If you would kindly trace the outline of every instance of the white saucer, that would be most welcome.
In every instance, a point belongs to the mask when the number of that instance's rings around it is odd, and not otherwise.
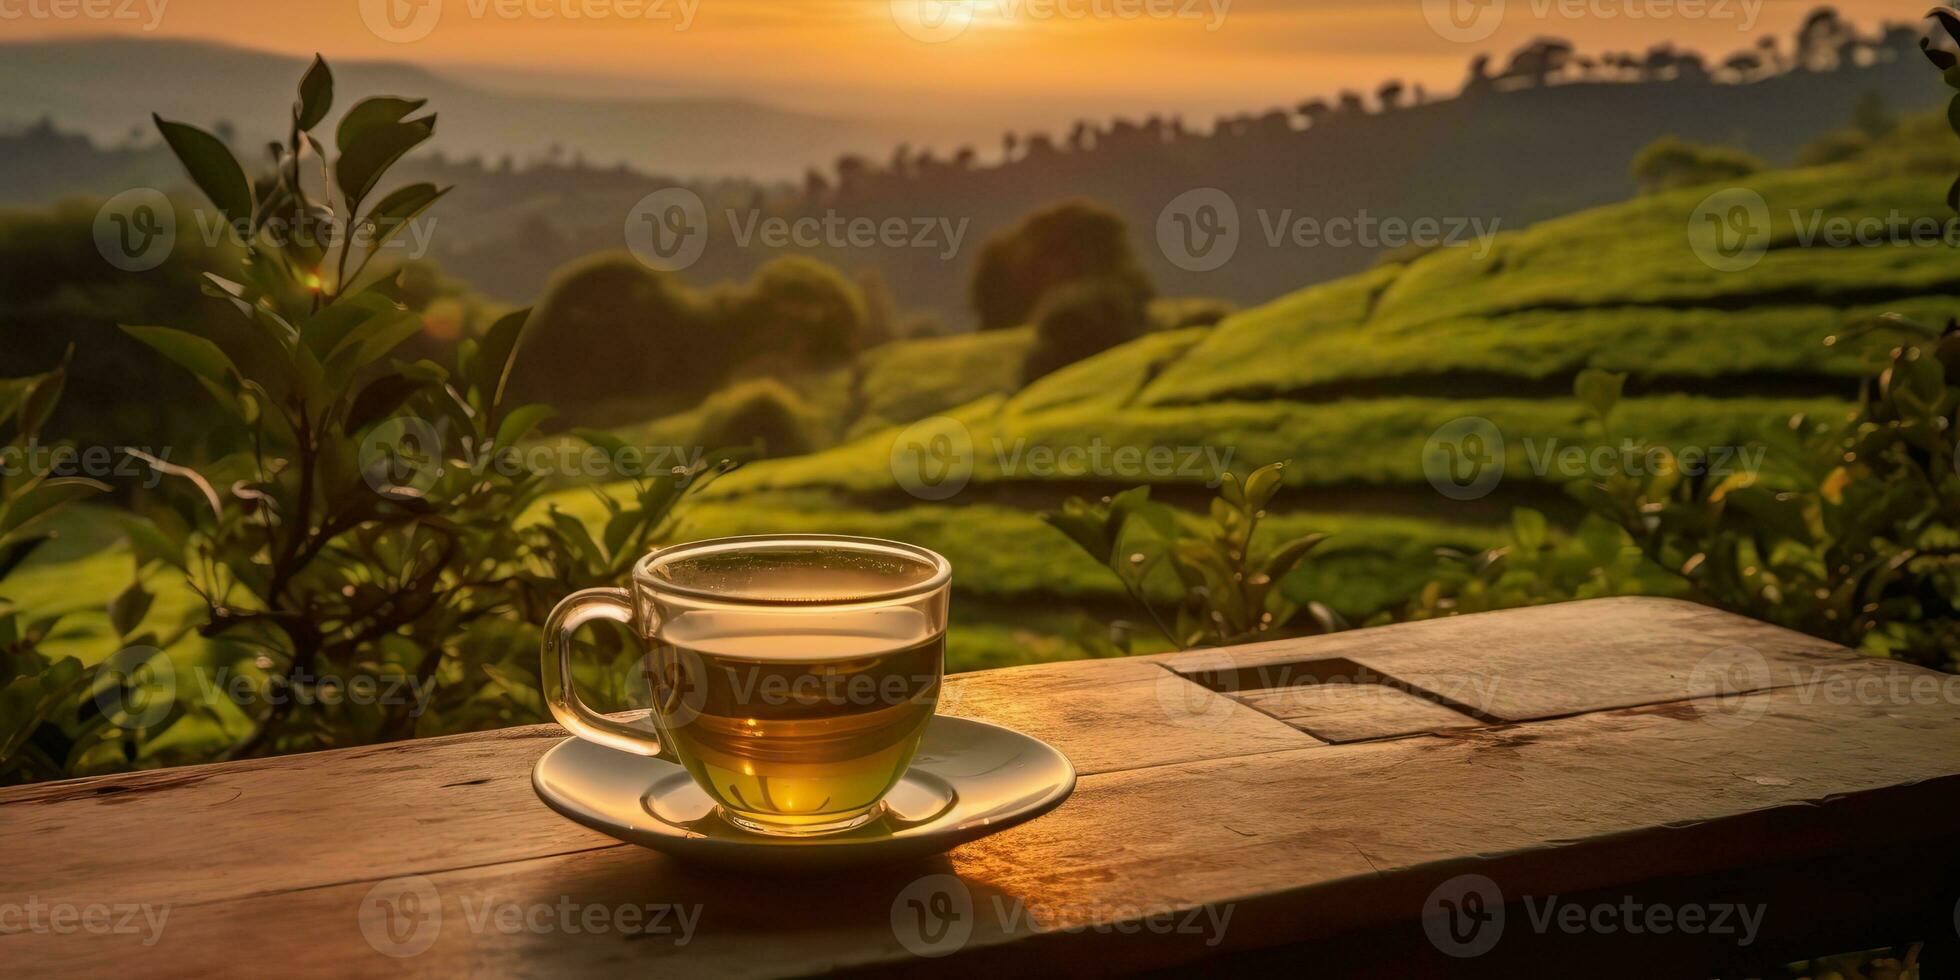
[[[940,715],[932,719],[910,768],[886,799],[886,813],[862,827],[821,837],[779,838],[750,833],[729,824],[681,766],[668,760],[624,753],[571,737],[546,752],[533,771],[533,788],[548,807],[574,821],[615,838],[691,860],[769,870],[820,870],[899,861],[935,854],[1037,817],[1062,803],[1076,786],[1073,766],[1058,750],[1030,736],[983,722]]]

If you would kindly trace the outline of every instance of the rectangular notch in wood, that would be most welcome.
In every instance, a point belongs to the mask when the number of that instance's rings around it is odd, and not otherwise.
[[[1320,658],[1293,662],[1196,671],[1185,675],[1191,680],[1329,742],[1351,742],[1447,730],[1480,727],[1502,722],[1481,716],[1474,706],[1461,704],[1441,694],[1419,689],[1344,658]]]

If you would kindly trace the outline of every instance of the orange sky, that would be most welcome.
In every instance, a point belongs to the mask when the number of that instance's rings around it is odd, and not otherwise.
[[[1785,36],[1815,4],[1807,0],[1478,0],[1502,14],[1489,36],[1469,43],[1447,40],[1428,25],[1423,5],[1453,0],[0,0],[0,9],[31,12],[0,21],[0,38],[101,32],[208,39],[297,54],[320,50],[334,58],[390,58],[436,67],[469,68],[473,80],[596,94],[735,94],[816,110],[913,117],[950,113],[1016,114],[1041,106],[1060,113],[1243,109],[1330,93],[1344,84],[1366,89],[1391,75],[1449,90],[1461,79],[1466,60],[1477,51],[1507,52],[1537,34],[1567,36],[1583,49],[1636,48],[1667,39],[1714,54],[1743,48],[1765,32]],[[1885,19],[1917,20],[1927,0],[1840,0],[1838,10],[1869,28]],[[966,26],[948,41],[923,42],[900,28],[921,5]],[[31,15],[47,3],[131,5],[133,19],[86,20]]]

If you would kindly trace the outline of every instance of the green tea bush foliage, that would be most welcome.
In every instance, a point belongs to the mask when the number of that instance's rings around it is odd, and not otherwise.
[[[1631,164],[1631,174],[1642,193],[1652,193],[1739,179],[1760,172],[1765,166],[1760,159],[1737,149],[1696,144],[1671,135],[1656,140],[1638,153]]]
[[[793,390],[775,379],[764,378],[739,383],[710,398],[703,408],[703,421],[695,436],[698,445],[733,446],[748,445],[753,456],[766,457],[801,455],[826,445],[828,441],[821,418],[804,399]]]
[[[674,275],[649,269],[625,253],[606,253],[572,265],[554,280],[538,307],[531,352],[512,375],[514,397],[555,398],[568,417],[599,425],[690,408],[737,376],[760,374],[790,375],[828,369],[849,361],[866,341],[867,306],[861,288],[822,262],[800,257],[779,257],[762,266],[748,282],[698,291]]]
[[[721,330],[747,351],[765,352],[789,369],[831,366],[850,359],[865,342],[869,331],[866,302],[860,287],[823,262],[799,256],[773,258],[754,274],[743,293],[732,299]]]
[[[146,725],[173,722],[182,708],[165,700],[154,705],[132,690],[144,688],[145,672],[161,639],[142,630],[150,605],[140,585],[133,585],[111,603],[111,622],[128,653],[91,666],[72,656],[53,656],[41,644],[58,628],[61,616],[40,615],[0,600],[0,786],[128,768],[137,753],[137,732]],[[53,539],[48,521],[71,502],[109,490],[105,484],[82,478],[53,476],[45,469],[13,465],[0,478],[0,580]],[[61,398],[68,366],[66,361],[48,374],[0,381],[0,423],[8,433],[0,454],[17,463],[38,443]]]
[[[1306,534],[1269,549],[1258,547],[1254,538],[1267,506],[1281,487],[1284,462],[1256,469],[1243,482],[1227,472],[1205,517],[1195,517],[1149,500],[1149,488],[1140,486],[1095,503],[1070,497],[1059,511],[1042,514],[1044,519],[1112,573],[1147,622],[1175,649],[1230,645],[1278,636],[1305,609],[1322,631],[1344,628],[1346,623],[1326,605],[1314,600],[1296,601],[1280,584],[1329,538],[1325,533]],[[1174,577],[1176,601],[1168,616],[1150,599],[1151,579],[1162,570]]]
[[[162,264],[140,273],[119,270],[104,260],[93,235],[97,202],[69,201],[43,211],[0,211],[0,303],[7,312],[4,345],[0,345],[0,377],[42,374],[65,362],[65,392],[46,428],[82,445],[194,446],[203,436],[195,416],[211,406],[203,390],[118,329],[118,324],[155,317],[192,318],[220,311],[219,301],[202,294],[200,275],[227,246],[208,247],[199,236],[181,233]],[[176,228],[195,227],[188,208],[178,204]],[[184,412],[158,412],[158,403],[184,407]]]
[[[1005,329],[1029,323],[1050,291],[1062,285],[1087,280],[1103,280],[1131,291],[1140,303],[1147,303],[1155,292],[1131,245],[1127,224],[1117,212],[1087,201],[1069,201],[1032,214],[1017,225],[993,236],[983,245],[976,260],[969,293],[982,330]]]
[[[1035,314],[1036,342],[1025,363],[1024,376],[1031,380],[1134,339],[1144,333],[1146,314],[1143,298],[1130,286],[1113,280],[1097,279],[1068,283],[1046,294]]]
[[[725,377],[732,354],[707,330],[711,308],[706,298],[673,276],[647,268],[627,253],[607,253],[584,260],[561,271],[544,293],[535,312],[527,355],[513,371],[509,386],[513,397],[532,399],[569,396],[586,405],[618,399],[666,398],[676,408],[705,395]]]
[[[541,404],[514,404],[506,395],[531,314],[515,311],[455,345],[452,364],[390,356],[427,327],[421,318],[393,301],[386,270],[371,267],[383,242],[446,193],[430,184],[380,191],[391,165],[433,135],[435,118],[419,100],[374,97],[348,109],[331,138],[319,131],[332,103],[332,76],[317,58],[303,82],[273,178],[255,184],[221,141],[186,124],[157,120],[167,141],[212,205],[253,230],[237,267],[205,274],[209,289],[230,302],[239,329],[223,344],[206,327],[129,326],[126,331],[193,375],[224,410],[211,424],[233,448],[189,466],[149,459],[171,481],[166,508],[130,535],[139,566],[176,569],[203,602],[196,631],[235,658],[223,665],[255,694],[238,705],[249,722],[247,734],[203,749],[218,757],[261,755],[541,720],[535,675],[538,625],[555,599],[573,589],[615,581],[659,533],[680,496],[714,475],[697,467],[635,477],[624,502],[608,497],[604,521],[586,523],[537,504],[544,477],[511,451],[551,413]],[[323,211],[373,235],[345,235],[328,251],[265,233],[279,221]],[[325,188],[302,176],[316,168],[331,177]],[[353,697],[352,683],[381,696]]]
[[[1385,613],[1370,622],[1370,626],[1400,619],[1417,620],[1566,601],[1624,595],[1679,595],[1686,587],[1646,558],[1616,524],[1596,515],[1588,515],[1569,536],[1556,533],[1543,513],[1526,507],[1514,511],[1504,544],[1476,552],[1452,548],[1438,549],[1434,577],[1395,615]]]
[[[1960,414],[1960,387],[1949,381],[1949,371],[1960,370],[1960,333],[1950,327],[1945,336],[1902,342],[1858,409],[1839,418],[1792,417],[1787,427],[1767,433],[1773,467],[1760,474],[1742,472],[1719,478],[1683,473],[1662,446],[1642,446],[1655,458],[1668,461],[1648,475],[1620,475],[1574,488],[1592,511],[1617,523],[1652,562],[1681,576],[1695,598],[1863,650],[1950,670],[1960,667],[1960,470],[1956,470],[1954,421]],[[1599,424],[1611,434],[1619,379],[1614,375],[1595,400]]]

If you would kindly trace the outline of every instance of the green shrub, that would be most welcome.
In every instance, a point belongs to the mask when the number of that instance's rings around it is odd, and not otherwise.
[[[1800,166],[1822,166],[1856,159],[1868,151],[1872,144],[1873,137],[1858,129],[1843,129],[1830,132],[1818,137],[1800,149],[1795,163]]]
[[[1024,378],[1035,379],[1090,356],[1135,339],[1144,332],[1146,319],[1145,298],[1127,280],[1095,279],[1068,283],[1050,292],[1036,311],[1036,339],[1025,361]]]
[[[743,359],[752,366],[759,357],[781,369],[796,370],[834,365],[851,357],[864,342],[866,333],[866,304],[861,288],[824,263],[797,255],[772,259],[754,274],[744,293],[732,303],[729,317],[719,327],[750,356]]]
[[[211,726],[200,749],[215,757],[262,755],[543,720],[536,679],[538,625],[558,597],[577,588],[614,582],[666,527],[670,508],[706,475],[698,467],[634,479],[623,503],[607,495],[600,533],[554,508],[535,509],[544,477],[513,451],[550,412],[541,405],[512,405],[505,396],[530,313],[518,310],[456,346],[453,365],[389,357],[426,325],[367,272],[388,234],[444,196],[433,184],[409,185],[372,200],[391,165],[433,134],[434,115],[416,116],[421,100],[371,99],[352,107],[338,126],[331,160],[311,131],[325,119],[332,96],[332,76],[317,58],[303,81],[275,178],[256,188],[222,142],[190,126],[158,120],[166,139],[212,204],[252,227],[247,255],[229,277],[206,273],[213,288],[234,301],[244,340],[222,345],[206,331],[131,326],[128,332],[195,376],[225,411],[209,423],[239,449],[186,466],[151,460],[172,482],[170,519],[131,541],[140,567],[175,567],[204,602],[196,627],[257,696],[241,699],[249,731],[236,739]],[[315,166],[332,175],[334,210],[381,234],[366,242],[346,234],[327,252],[263,234],[269,223],[323,207],[299,176]],[[353,698],[355,683],[374,696]]]
[[[990,238],[980,249],[970,289],[971,302],[983,330],[1012,328],[1028,323],[1051,289],[1080,280],[1104,280],[1124,283],[1145,303],[1155,292],[1130,243],[1127,225],[1121,215],[1105,207],[1084,201],[1069,201],[1032,214],[1017,225]]]
[[[512,397],[535,400],[553,398],[573,411],[617,399],[630,399],[646,409],[670,411],[691,404],[723,381],[740,355],[735,339],[714,329],[708,302],[676,277],[649,269],[625,253],[609,253],[581,261],[560,272],[547,289],[535,313],[524,359],[512,372],[509,389]]]
[[[1948,381],[1948,370],[1960,370],[1960,330],[1950,329],[1944,338],[1903,343],[1875,384],[1873,396],[1846,418],[1821,420],[1798,416],[1765,432],[1775,469],[1718,476],[1684,473],[1667,450],[1612,427],[1621,376],[1582,374],[1580,384],[1594,391],[1595,418],[1609,437],[1633,436],[1637,450],[1662,462],[1646,475],[1619,474],[1573,488],[1592,511],[1620,525],[1650,560],[1682,577],[1695,598],[1862,650],[1951,670],[1960,667],[1960,471],[1956,471],[1953,422],[1960,409],[1960,388]]]
[[[1229,300],[1199,297],[1181,298],[1157,298],[1148,303],[1148,329],[1154,332],[1174,331],[1196,327],[1212,327],[1237,311],[1238,307]]]
[[[1654,141],[1635,155],[1630,171],[1642,193],[1653,193],[1723,181],[1736,180],[1761,171],[1765,166],[1760,159],[1737,149],[1697,144],[1672,136],[1665,136]]]
[[[1555,534],[1542,513],[1525,507],[1515,510],[1505,545],[1473,553],[1452,549],[1439,549],[1435,574],[1395,617],[1416,620],[1565,601],[1624,595],[1656,594],[1676,595],[1685,588],[1645,557],[1616,524],[1590,514],[1569,537]],[[1387,622],[1392,618],[1385,614],[1369,624]]]
[[[86,695],[96,683],[96,670],[71,657],[49,657],[38,648],[59,622],[59,617],[35,617],[0,599],[0,786],[58,777],[79,767],[84,756],[123,755],[122,729]],[[52,539],[44,528],[48,518],[76,497],[108,488],[90,480],[54,477],[30,466],[10,465],[0,476],[0,579]],[[15,462],[41,437],[41,428],[55,412],[67,374],[64,366],[46,375],[0,380],[0,424],[11,430],[0,452]],[[122,616],[122,621],[142,618],[133,611]]]
[[[821,419],[802,397],[779,381],[765,378],[740,383],[712,396],[702,407],[703,422],[696,436],[697,444],[707,446],[751,446],[756,456],[767,457],[802,455],[828,445]]]
[[[1227,472],[1206,517],[1183,514],[1148,499],[1149,487],[1139,487],[1095,503],[1071,496],[1059,511],[1041,516],[1115,576],[1134,605],[1167,643],[1177,649],[1238,644],[1281,636],[1300,611],[1309,611],[1322,632],[1345,628],[1342,618],[1321,602],[1293,597],[1281,585],[1329,536],[1323,533],[1306,534],[1268,550],[1256,546],[1255,535],[1269,503],[1281,488],[1284,463],[1274,463],[1252,473],[1242,483]],[[1166,572],[1173,577],[1176,604],[1169,619],[1159,612],[1150,596],[1153,576]],[[1119,622],[1112,631],[1118,642],[1134,630]]]

